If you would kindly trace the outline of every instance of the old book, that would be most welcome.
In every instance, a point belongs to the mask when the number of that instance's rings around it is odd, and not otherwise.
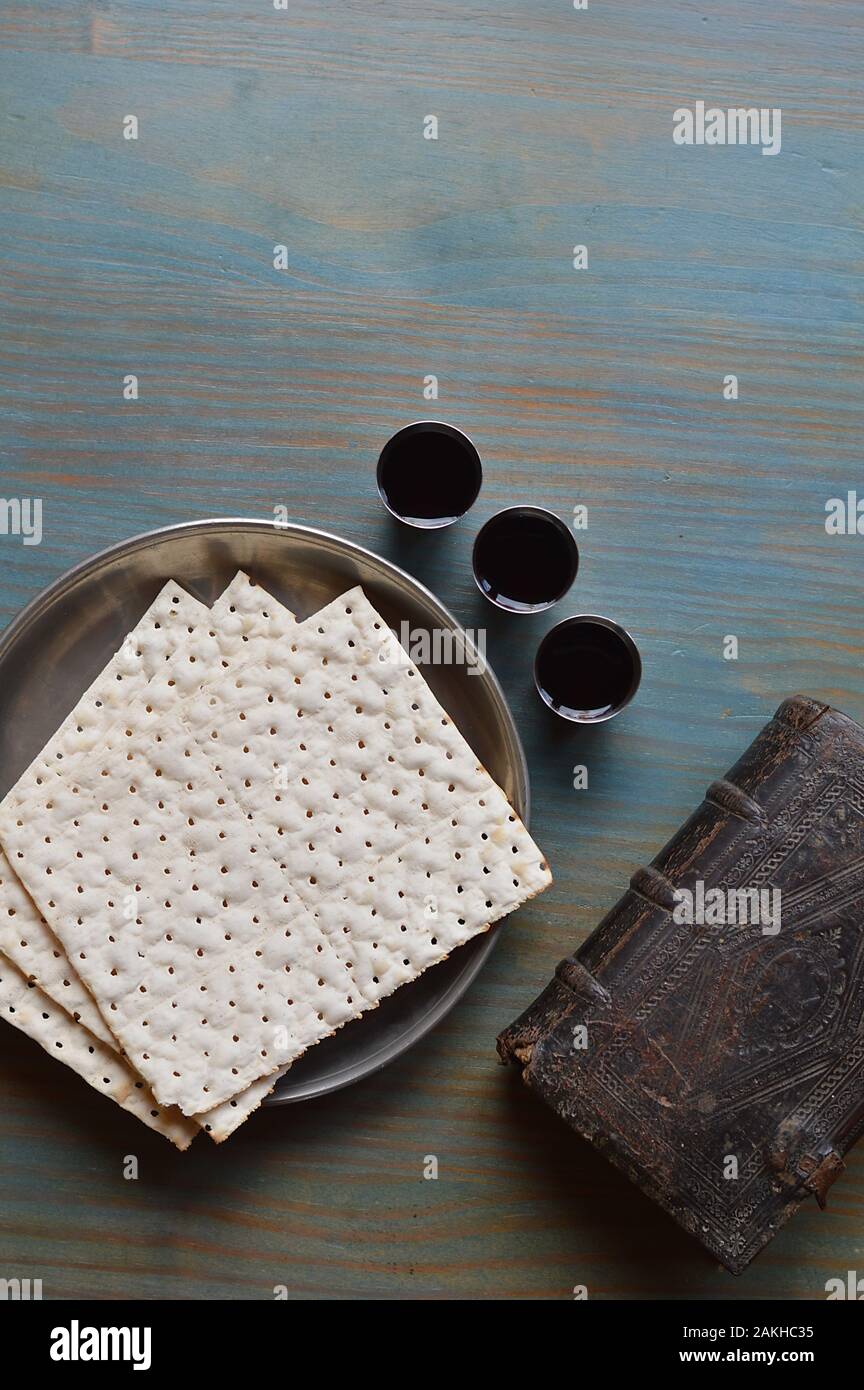
[[[844,714],[802,696],[785,701],[726,777],[710,785],[704,802],[650,865],[633,874],[629,890],[582,946],[562,963],[541,996],[497,1040],[501,1057],[521,1065],[524,1079],[569,1125],[590,1140],[735,1274],[740,1272],[808,1196],[824,1206],[827,1191],[844,1167],[843,1156],[864,1131],[864,729]]]

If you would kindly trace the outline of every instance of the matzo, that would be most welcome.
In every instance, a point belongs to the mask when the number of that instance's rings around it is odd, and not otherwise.
[[[14,872],[4,852],[0,849],[0,958],[9,960],[67,1012],[71,1019],[84,1023],[92,1033],[109,1045],[113,1042],[113,1037],[91,996],[69,960],[65,950],[41,915]]]
[[[299,897],[315,914],[338,953],[350,964],[354,981],[367,1004],[376,1002],[547,886],[552,879],[542,855],[514,811],[360,588],[344,595],[307,620],[280,631],[278,623],[249,642],[243,662],[232,667],[233,679],[208,688],[183,704],[182,715],[202,747],[209,746],[223,778],[285,870]]]
[[[167,692],[192,688],[206,667],[207,644],[212,642],[211,621],[220,624],[220,652],[234,650],[269,617],[261,596],[245,575],[239,573],[209,611],[172,582],[168,583],[101,675],[97,678],[29,771],[55,769],[64,757],[92,749],[99,727],[115,726],[135,696],[158,671]],[[0,945],[7,944],[14,960],[74,1017],[79,1018],[108,1045],[117,1043],[63,950],[0,852]],[[226,1137],[259,1104],[272,1082],[233,1099],[217,1112],[197,1117],[217,1142]],[[286,610],[279,608],[284,620],[291,620]]]
[[[302,624],[283,623],[274,600],[272,625],[251,637],[241,660],[231,653],[230,677],[203,688],[179,708],[201,746],[217,759],[221,774],[287,873],[301,900],[316,914],[366,1003],[375,1003],[545,887],[551,879],[541,854],[498,787],[493,782],[360,588],[342,596]]]
[[[91,757],[70,782],[65,775],[34,786],[15,814],[3,810],[0,826],[8,854],[38,906],[61,938],[128,1056],[164,1105],[177,1105],[188,1116],[208,1110],[293,1059],[358,1012],[342,965],[275,865],[186,730],[168,718],[142,732],[126,731],[121,755]],[[51,827],[49,844],[31,826]]]
[[[90,750],[104,727],[104,705],[128,699],[151,679],[208,609],[173,582],[169,580],[97,678],[91,684],[41,752],[4,799],[4,804],[15,805],[17,788],[29,784],[38,769],[46,770],[59,764],[65,756]],[[63,948],[18,881],[4,853],[0,849],[0,951],[74,1018],[109,1045],[115,1040]]]
[[[166,583],[134,629],[130,632],[110,662],[96,678],[19,781],[24,782],[40,763],[46,770],[71,754],[86,753],[102,741],[106,725],[106,707],[127,704],[148,682],[209,613],[208,608],[171,580]],[[3,800],[14,800],[17,783]]]
[[[317,916],[367,1005],[391,992],[547,885],[550,876],[541,855],[507,802],[359,588],[337,600],[302,624],[285,623],[274,599],[271,626],[250,637],[244,654],[231,653],[231,679],[206,685],[178,709],[281,864],[300,897]],[[380,788],[382,768],[389,785]]]
[[[277,1081],[290,1068],[286,1066],[252,1084],[243,1091],[205,1114],[196,1116],[196,1120],[216,1143],[221,1143],[226,1139],[257,1110],[267,1096],[273,1089]]]
[[[176,763],[170,805],[183,790],[216,797],[216,806],[229,806],[230,840],[267,860],[266,845],[282,869],[280,887],[294,881],[300,902],[283,893],[296,910],[304,903],[332,942],[333,985],[347,992],[342,1020],[381,998],[546,885],[549,871],[527,832],[359,589],[300,625],[275,624],[215,661],[178,691],[158,673],[123,730],[99,747],[107,809],[117,811],[116,758],[144,767],[145,801],[164,812],[170,803],[148,779],[143,733],[152,738],[161,710],[170,710],[175,727],[156,736],[165,740]],[[247,1049],[258,1023],[244,999],[242,1066],[225,1075],[231,1049],[203,1048],[200,1057],[191,1037],[172,1036],[174,1061],[182,1051],[182,1070],[173,1069],[156,1005],[154,1033],[139,1036],[131,1045],[164,1102],[179,1100],[188,1114],[195,1101],[223,1099],[210,1130],[228,1132],[232,1113],[253,1106],[272,1084],[279,1061],[299,1054],[308,1041],[293,1034],[287,1044],[261,1048],[253,1063]],[[58,908],[58,882],[45,889],[39,874],[55,872],[27,831],[27,823],[70,795],[101,795],[75,767],[54,768],[61,786],[31,788],[22,798],[13,829],[5,807],[0,830],[15,841],[25,877],[47,913]],[[154,1019],[141,1017],[125,995],[107,988],[101,976],[112,1022],[122,1012],[118,1033],[127,1042]],[[75,892],[105,894],[104,882],[92,880],[100,862],[110,878],[113,850],[78,851],[86,866]],[[278,967],[278,951],[263,967],[232,945],[242,964],[233,971],[264,989],[268,966]],[[192,977],[171,990],[173,1008],[187,1011]],[[149,861],[145,876],[148,914],[159,906]],[[95,976],[101,969],[98,939],[84,954]],[[231,1096],[231,1089],[262,1075],[245,1096]],[[78,821],[70,802],[56,822]],[[135,953],[147,961],[154,944],[145,940]],[[208,636],[223,645],[218,623],[211,622]],[[248,909],[240,894],[240,926],[248,925]],[[146,1050],[155,1035],[164,1050],[156,1056]],[[96,824],[91,818],[80,844],[89,844]],[[222,783],[209,771],[215,759]],[[273,1024],[275,1007],[260,1022]]]
[[[145,1084],[123,1060],[80,1025],[75,1023],[46,995],[24,977],[10,962],[0,959],[0,1016],[40,1044],[47,1053],[76,1072],[97,1091],[108,1096],[151,1128],[164,1135],[182,1151],[188,1147],[197,1132],[197,1126],[177,1111],[161,1107]]]

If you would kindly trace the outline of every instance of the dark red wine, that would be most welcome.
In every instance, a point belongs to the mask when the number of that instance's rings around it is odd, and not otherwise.
[[[555,626],[541,642],[535,662],[535,679],[539,693],[550,708],[563,717],[578,722],[598,722],[611,717],[626,705],[635,693],[641,677],[641,659],[629,634],[609,620],[590,616],[577,616]]]
[[[482,467],[479,454],[469,439],[457,429],[444,423],[431,421],[412,424],[397,432],[384,447],[378,460],[377,479],[379,493],[386,506],[399,519],[411,525],[430,529],[448,525],[462,517],[472,506],[478,495],[482,480]]]
[[[473,554],[474,575],[481,592],[498,606],[513,612],[535,612],[550,607],[566,593],[575,578],[578,567],[578,550],[571,531],[557,516],[540,508],[525,506],[505,509],[495,515],[483,526],[476,539]]]

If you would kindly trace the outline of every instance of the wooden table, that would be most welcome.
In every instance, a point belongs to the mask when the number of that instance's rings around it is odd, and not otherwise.
[[[412,570],[471,626],[483,626],[522,733],[533,777],[534,829],[557,874],[554,888],[512,920],[473,990],[427,1041],[370,1080],[324,1101],[262,1113],[220,1150],[202,1140],[182,1157],[4,1026],[0,1064],[0,1276],[42,1277],[45,1297],[268,1298],[283,1284],[291,1296],[568,1298],[579,1283],[594,1297],[824,1297],[825,1279],[864,1268],[864,1153],[854,1155],[824,1214],[806,1208],[741,1279],[734,1280],[495,1064],[494,1040],[742,749],[783,696],[801,689],[864,717],[861,611],[864,536],[826,534],[825,501],[864,484],[861,472],[861,323],[852,278],[860,252],[862,12],[854,0],[593,1],[581,12],[565,0],[438,0],[431,6],[371,0],[177,0],[4,0],[0,5],[2,124],[3,496],[43,498],[42,545],[0,535],[0,616],[4,622],[64,568],[109,543],[159,525],[207,515],[288,515],[358,540]],[[520,501],[588,511],[579,578],[567,604],[548,618],[498,622],[473,587],[468,560],[475,528],[499,506]],[[576,610],[608,613],[638,635],[646,670],[638,702],[614,725],[580,735],[550,724],[530,685],[532,649],[553,618]],[[374,458],[394,427],[429,414],[451,420],[475,437],[487,467],[483,493],[468,522],[436,536],[411,536],[392,525],[374,494]],[[782,151],[676,146],[671,113],[698,101],[783,108]],[[140,1179],[123,1180],[125,1155],[139,1156]],[[573,790],[573,767],[588,765],[589,789]],[[439,1180],[423,1180],[425,1156],[438,1156]],[[739,377],[738,401],[723,399],[727,374]],[[738,636],[738,660],[723,659],[726,635]],[[573,269],[576,245],[588,247],[587,269]],[[438,377],[438,401],[423,399],[428,376]],[[138,377],[138,399],[123,399],[127,376]]]

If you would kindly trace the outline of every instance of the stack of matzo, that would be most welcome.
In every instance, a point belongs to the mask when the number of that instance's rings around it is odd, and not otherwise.
[[[547,886],[551,876],[536,844],[359,587],[302,622],[240,573],[210,610],[170,582],[0,808],[0,1014],[182,1149],[202,1126],[219,1141],[243,1123],[295,1058]]]

